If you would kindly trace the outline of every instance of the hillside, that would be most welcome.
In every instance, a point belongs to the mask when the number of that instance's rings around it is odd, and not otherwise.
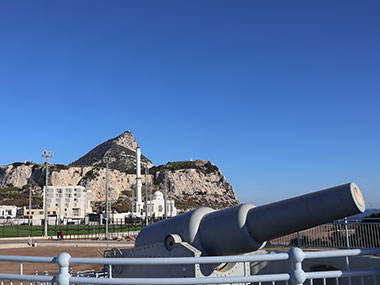
[[[132,191],[135,187],[136,180],[135,169],[136,165],[135,152],[138,143],[131,132],[127,131],[117,137],[102,143],[68,166],[59,164],[51,165],[49,176],[51,185],[81,185],[93,191],[93,197],[96,203],[100,208],[105,198],[105,178],[106,172],[104,160],[110,157],[113,161],[109,166],[109,182],[110,196],[113,201],[114,208],[124,211],[129,210],[129,203]],[[167,170],[168,176],[169,196],[175,200],[178,207],[182,209],[196,208],[202,206],[209,206],[215,208],[221,208],[234,205],[238,203],[233,187],[228,182],[217,166],[204,160],[170,162],[164,165],[154,166],[148,158],[142,155],[142,167],[150,169],[146,178],[153,191],[164,189],[164,174]],[[17,162],[6,166],[0,166],[0,195],[3,195],[2,204],[26,204],[28,189],[32,187],[37,205],[41,201],[40,197],[45,180],[45,165],[28,162],[24,163]],[[142,172],[142,181],[145,185],[145,176]]]
[[[111,168],[118,169],[122,171],[136,168],[136,162],[135,153],[138,145],[136,140],[134,136],[131,131],[127,131],[119,136],[102,143],[77,160],[71,163],[70,166],[105,166],[105,160],[110,157],[112,161],[108,164]],[[149,168],[153,166],[153,163],[142,154],[141,159],[143,168],[147,167]]]
[[[164,171],[168,170],[169,195],[176,200],[178,206],[183,209],[196,208],[202,206],[209,206],[215,208],[221,208],[234,205],[238,203],[236,196],[232,187],[217,167],[213,166],[210,162],[197,161],[191,167],[185,168],[172,168],[173,163],[157,167],[151,168],[150,174],[146,176],[148,182],[151,186],[153,191],[164,189]],[[41,195],[45,179],[45,169],[44,165],[28,163],[15,163],[13,164],[0,167],[0,193],[3,193],[7,199],[1,199],[6,204],[14,204],[12,201],[18,200],[17,204],[21,206],[23,200],[26,203],[28,197],[27,195],[29,187],[32,187],[34,195],[37,197]],[[92,190],[95,201],[105,201],[105,177],[106,171],[104,167],[85,166],[80,167],[57,165],[52,165],[50,169],[51,185],[80,185]],[[131,174],[115,169],[109,169],[109,187],[111,200],[116,201],[123,210],[127,210],[129,206],[129,200],[132,189],[135,189],[136,178],[135,174]],[[143,184],[145,184],[145,174],[142,177]],[[16,190],[21,194],[16,196]],[[213,171],[211,171],[210,165],[212,165]]]

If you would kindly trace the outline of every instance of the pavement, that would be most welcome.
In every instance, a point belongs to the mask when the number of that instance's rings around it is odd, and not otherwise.
[[[41,238],[33,238],[32,241],[37,243],[37,247],[88,247],[107,248],[107,240],[61,240]],[[29,247],[28,242],[30,241],[29,238],[19,238],[15,239],[0,239],[0,249],[18,248]],[[109,240],[109,248],[116,248],[124,247],[122,248],[130,247],[134,247],[134,241],[130,240],[129,241],[123,240]]]

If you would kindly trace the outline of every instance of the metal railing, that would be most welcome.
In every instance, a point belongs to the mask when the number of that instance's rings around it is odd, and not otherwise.
[[[366,222],[355,220],[342,220],[318,226],[302,231],[290,234],[289,235],[274,239],[268,242],[268,245],[275,246],[291,246],[306,247],[355,248],[380,248],[380,224],[379,219],[372,219],[366,218]]]
[[[347,278],[351,285],[351,278],[358,277],[361,284],[371,284],[365,278],[369,277],[373,284],[378,284],[377,276],[380,276],[380,268],[353,270],[339,270],[312,272],[306,272],[302,269],[302,265],[305,260],[321,258],[327,259],[330,258],[380,254],[380,249],[360,249],[305,252],[298,248],[293,248],[287,252],[271,254],[259,254],[232,256],[204,257],[189,257],[147,258],[78,258],[72,257],[67,253],[61,253],[56,257],[12,256],[0,256],[0,261],[17,262],[20,264],[20,274],[14,274],[0,273],[1,285],[6,279],[12,283],[18,280],[22,285],[22,281],[49,284],[56,283],[57,285],[80,284],[217,284],[254,283],[263,284],[268,281],[271,284],[277,284],[277,282],[284,282],[281,284],[316,284],[317,280],[326,284],[327,280],[332,281],[336,284],[341,284],[343,278]],[[290,262],[291,271],[282,273],[249,275],[245,273],[241,276],[231,277],[222,277],[180,278],[112,278],[112,265],[167,265],[190,264],[208,264],[231,263],[273,262],[274,261],[285,261]],[[26,262],[37,263],[55,263],[59,266],[59,271],[57,275],[23,275],[23,264]],[[81,274],[74,276],[70,272],[69,267],[73,264],[104,264],[107,269],[108,274],[103,278],[99,278],[100,276]]]

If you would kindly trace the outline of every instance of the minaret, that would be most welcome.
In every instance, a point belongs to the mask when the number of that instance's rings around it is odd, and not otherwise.
[[[136,202],[138,203],[142,202],[142,193],[141,170],[141,151],[140,147],[137,147],[136,152]]]

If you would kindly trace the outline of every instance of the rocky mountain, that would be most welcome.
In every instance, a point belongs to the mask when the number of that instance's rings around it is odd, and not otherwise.
[[[119,136],[109,140],[97,146],[86,154],[77,160],[71,163],[70,166],[105,166],[105,162],[108,157],[110,160],[109,167],[123,171],[136,168],[136,159],[135,155],[136,149],[138,145],[136,140],[134,136],[131,131],[127,131]],[[142,154],[141,158],[142,168],[151,168],[154,164]]]
[[[56,164],[49,167],[50,185],[81,185],[93,191],[93,199],[100,203],[105,200],[105,180],[106,170],[104,166],[104,158],[109,157],[115,159],[110,165],[108,176],[109,180],[110,197],[113,202],[114,208],[125,211],[129,209],[129,203],[132,192],[135,188],[136,178],[134,170],[136,164],[135,153],[137,146],[136,140],[131,132],[127,131],[121,135],[99,145],[69,166]],[[170,162],[164,165],[156,166],[146,157],[142,157],[142,165],[149,168],[149,175],[142,174],[142,183],[148,182],[153,192],[157,190],[163,191],[165,173],[167,173],[169,196],[176,200],[176,205],[181,209],[196,208],[202,206],[209,206],[215,208],[221,208],[234,205],[239,203],[232,187],[218,168],[210,162],[201,160],[191,161]],[[15,191],[19,190],[24,195],[32,187],[36,197],[40,198],[45,180],[45,165],[28,162],[23,163],[15,163],[8,165],[0,166],[0,196],[3,204],[12,204],[15,200]],[[24,203],[21,199],[18,204]],[[143,194],[145,188],[143,184]]]

